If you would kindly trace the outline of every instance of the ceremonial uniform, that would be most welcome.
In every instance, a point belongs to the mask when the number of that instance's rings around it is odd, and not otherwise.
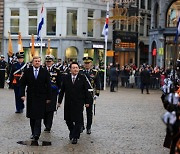
[[[20,92],[21,94],[20,87],[20,80],[22,76],[23,72],[26,67],[26,64],[23,62],[19,62],[19,61],[15,63],[12,66],[12,68],[10,74],[10,81],[12,84],[14,90],[15,96],[16,113],[22,113],[24,108],[24,104],[22,98],[21,100]],[[17,53],[16,55],[18,59],[23,58],[24,58],[24,57],[23,53]]]
[[[85,75],[86,79],[86,80],[88,83],[88,88],[89,94],[91,95],[90,104],[90,105],[87,109],[86,107],[87,119],[87,123],[86,127],[87,131],[87,134],[91,134],[91,129],[93,113],[93,102],[95,97],[99,96],[100,90],[100,83],[99,74],[97,70],[93,69],[89,68],[91,69],[84,68],[86,69],[81,70],[80,73]],[[92,62],[93,59],[90,57],[84,57],[83,59],[84,63],[88,63]],[[82,117],[82,124],[81,133],[84,128],[84,120]]]
[[[0,60],[0,88],[4,88],[5,78],[5,74],[7,63],[4,59],[4,57],[2,54],[0,57],[1,57]]]
[[[51,97],[51,103],[47,104],[46,105],[45,117],[44,118],[45,131],[50,132],[52,125],[53,121],[54,111],[56,111],[57,101],[57,96],[59,93],[61,82],[61,77],[59,69],[57,69],[55,65],[51,65],[50,67],[47,66],[45,67],[48,71],[50,75],[51,87],[52,94]],[[52,55],[47,55],[45,61],[46,59],[46,65],[49,62],[53,62],[54,58]]]

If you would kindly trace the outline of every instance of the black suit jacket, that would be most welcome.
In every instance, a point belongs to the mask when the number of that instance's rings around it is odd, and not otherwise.
[[[46,100],[50,100],[51,98],[51,91],[50,78],[49,74],[47,70],[41,67],[40,67],[37,79],[35,79],[33,69],[33,67],[31,67],[26,70],[25,70],[20,83],[21,87],[21,97],[24,96],[25,96],[25,89],[27,85],[27,113],[26,113],[28,118],[37,119],[41,119],[44,117],[46,102]]]
[[[70,73],[63,78],[61,90],[59,96],[58,102],[61,103],[64,95],[65,93],[64,108],[64,118],[65,120],[76,121],[81,121],[82,117],[83,108],[84,104],[89,104],[90,102],[90,94],[88,91],[88,87],[86,79],[84,75],[78,74],[74,83],[73,85],[71,75]]]

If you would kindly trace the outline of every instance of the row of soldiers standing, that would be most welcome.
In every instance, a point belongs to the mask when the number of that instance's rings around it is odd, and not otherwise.
[[[165,73],[166,77],[164,80],[164,84],[165,83],[161,89],[162,89],[163,93],[161,97],[163,104],[164,108],[167,110],[162,119],[165,124],[167,125],[166,134],[166,135],[163,146],[170,149],[170,154],[179,154],[180,152],[180,61],[177,61],[176,66],[169,71],[168,71]]]
[[[62,82],[64,77],[71,72],[70,71],[68,64],[66,62],[63,66],[60,59],[58,59],[58,63],[54,64],[54,56],[50,55],[47,55],[45,59],[45,65],[41,67],[49,72],[50,77],[51,89],[51,103],[47,103],[46,105],[45,112],[43,119],[43,124],[44,122],[45,127],[44,131],[49,132],[50,132],[52,127],[53,121],[54,111],[58,110],[57,109],[57,97],[61,89]],[[97,70],[92,69],[92,63],[93,59],[90,57],[85,57],[83,58],[84,64],[84,68],[80,70],[80,74],[84,75],[86,79],[88,87],[88,91],[91,96],[91,98],[89,104],[90,104],[88,108],[86,108],[87,118],[87,124],[86,126],[87,134],[91,134],[91,129],[93,114],[93,101],[99,96],[100,88],[100,84],[99,75]],[[33,64],[29,65],[25,63],[24,62],[24,54],[22,53],[18,53],[16,54],[17,60],[17,62],[13,63],[13,64],[10,71],[9,78],[9,84],[12,84],[14,89],[16,105],[16,112],[14,113],[23,113],[24,105],[24,99],[22,99],[22,94],[21,79],[25,70],[35,64]],[[40,121],[38,121],[39,125],[35,126],[36,121],[32,120],[38,118],[39,114],[36,109],[38,108],[35,104],[31,104],[31,111],[28,111],[30,104],[27,104],[27,117],[30,118],[30,124],[31,126],[32,134],[31,138],[34,139],[38,140],[41,132],[39,127],[40,125]],[[84,122],[83,115],[82,115],[80,132],[82,133],[85,128]],[[72,143],[76,144],[78,142],[76,141]],[[38,127],[38,129],[34,129],[34,127]],[[39,130],[35,133],[34,130]],[[34,133],[37,134],[39,135],[34,135]],[[42,81],[37,81],[40,82]]]

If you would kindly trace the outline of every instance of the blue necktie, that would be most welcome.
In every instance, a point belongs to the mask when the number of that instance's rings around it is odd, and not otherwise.
[[[35,70],[35,79],[37,79],[38,74],[38,70],[36,68]]]

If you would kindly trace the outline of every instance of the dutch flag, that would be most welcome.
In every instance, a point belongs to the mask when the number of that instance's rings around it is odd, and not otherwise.
[[[178,38],[180,34],[180,16],[177,23],[177,28],[176,35],[174,41],[174,43],[177,43],[178,42]]]
[[[105,38],[105,42],[107,42],[108,36],[108,30],[109,16],[109,5],[107,5],[106,19],[102,32],[102,34]]]
[[[41,32],[40,34],[43,24],[44,24],[44,15],[43,17],[44,11],[43,12],[44,8],[42,5],[41,12],[41,18],[38,25],[37,36],[37,41],[40,40],[41,36]]]

